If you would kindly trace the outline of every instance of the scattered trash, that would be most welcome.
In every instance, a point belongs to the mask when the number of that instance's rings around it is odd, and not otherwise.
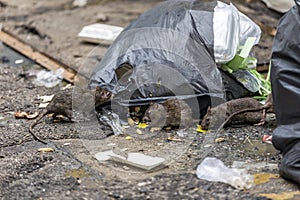
[[[37,76],[33,83],[39,86],[44,86],[48,88],[50,88],[54,87],[62,82],[63,78],[64,69],[60,68],[59,69],[51,71],[42,70],[37,73],[36,76]]]
[[[136,185],[140,187],[141,187],[151,184],[151,182],[149,181],[145,182],[141,182]]]
[[[238,168],[248,170],[259,170],[266,169],[273,170],[278,169],[278,164],[269,163],[265,162],[252,163],[239,161],[233,161],[232,165],[231,166],[231,167],[236,168]]]
[[[97,113],[98,119],[103,123],[109,125],[112,129],[115,135],[119,135],[124,133],[124,128],[121,126],[119,116],[116,114],[110,111],[105,109],[104,111],[103,109],[104,115],[101,115]]]
[[[53,99],[54,95],[51,95],[39,96],[39,94],[37,98],[41,100],[42,100],[43,103],[49,102]]]
[[[209,131],[210,130],[206,130],[202,129],[202,126],[201,125],[197,125],[197,132],[201,133],[205,133]]]
[[[39,147],[38,152],[54,152],[54,149],[50,148],[40,148]]]
[[[123,169],[126,170],[130,170],[130,168],[126,166],[123,166]]]
[[[262,140],[263,144],[264,143],[272,144],[272,135],[263,135]]]
[[[98,13],[100,14],[97,14],[96,19],[97,22],[105,22],[109,21],[109,17],[106,15],[102,13]]]
[[[176,132],[177,136],[181,137],[185,137],[187,135],[187,131],[185,129],[181,129]]]
[[[272,179],[276,178],[276,179],[280,177],[280,175],[278,174],[263,173],[261,174],[255,174],[253,175],[254,179],[254,183],[257,185],[258,184],[262,184],[270,181],[270,179]]]
[[[226,167],[223,162],[215,158],[210,157],[206,157],[202,162],[197,168],[197,176],[198,178],[210,181],[221,182],[229,184],[238,189],[250,189],[250,188],[253,184],[253,178],[252,176],[245,173],[244,170]]]
[[[265,197],[269,199],[276,200],[284,200],[297,199],[293,197],[296,195],[300,195],[300,191],[291,191],[293,192],[288,192],[276,193],[272,193],[266,194],[268,193],[260,194],[258,195],[264,197]]]
[[[128,140],[132,140],[132,137],[130,136],[126,136],[125,139]]]
[[[39,114],[38,112],[32,113],[34,114],[29,114],[26,112],[16,112],[15,115],[16,118],[23,118],[32,119],[36,118]]]
[[[50,101],[53,99],[54,95],[44,96],[39,96],[38,94],[38,99],[41,99],[42,100],[42,104],[41,102],[38,107],[41,108],[46,108]]]
[[[41,52],[35,48],[24,42],[15,37],[6,30],[1,30],[0,33],[0,41],[2,42],[13,49],[17,50],[18,52],[34,61],[38,64],[50,70],[66,69],[63,74],[63,78],[70,82],[74,82],[75,74],[78,78],[82,78],[81,76],[77,74],[74,70],[63,63],[48,56],[45,52]]]
[[[97,23],[98,24],[93,24],[83,27],[83,28],[78,35],[83,41],[94,43],[100,43],[104,41],[114,41],[119,34],[123,31],[123,28],[118,26],[114,26],[105,24],[101,24]]]
[[[21,64],[25,61],[22,59],[18,59],[20,60],[15,60],[15,64]]]
[[[127,123],[128,121],[128,123],[131,127],[135,125],[135,121],[131,118],[128,118]]]
[[[295,1],[293,0],[262,0],[262,2],[264,2],[267,6],[268,7],[276,11],[283,13],[287,12],[287,11],[295,5]]]
[[[190,99],[195,98],[204,103],[200,106],[207,107],[209,96],[212,99],[225,100],[223,86],[222,75],[216,63],[225,63],[233,59],[237,52],[238,47],[243,46],[249,37],[254,38],[254,45],[259,41],[261,32],[258,26],[246,16],[238,11],[236,7],[219,1],[215,2],[201,2],[191,5],[189,1],[168,1],[162,3],[141,15],[120,33],[92,74],[89,84],[90,88],[102,87],[115,94],[114,101],[121,106],[134,106],[149,105],[151,101],[161,103],[171,98],[173,92],[179,99]],[[225,90],[235,98],[244,97],[250,92],[235,81],[234,89]],[[136,92],[128,94],[129,88]],[[207,22],[202,24],[203,18]],[[192,27],[187,29],[181,27]]]
[[[116,146],[116,144],[114,143],[109,143],[111,144],[107,144],[107,146]]]
[[[146,170],[151,170],[163,164],[166,160],[163,158],[158,157],[154,157],[146,155],[139,153],[128,153],[128,158],[123,157],[116,154],[111,150],[110,151],[100,152],[96,154],[95,153],[95,158],[100,161],[114,160],[114,161],[130,165],[136,167]]]
[[[64,143],[63,146],[70,146],[71,143]]]
[[[159,131],[163,128],[159,127],[151,127],[150,132],[152,133],[158,131]]]
[[[225,138],[221,137],[220,138],[216,138],[215,141],[216,143],[220,143],[225,141]]]
[[[174,136],[170,136],[170,138],[169,136],[167,140],[170,141],[178,142],[182,142],[182,139],[178,138],[177,138]]]
[[[138,126],[138,128],[144,129],[148,127],[148,124],[144,123],[139,123]]]
[[[137,128],[136,133],[140,135],[144,133],[139,129],[138,130]]]
[[[208,148],[214,146],[211,144],[207,144],[203,146],[205,147],[203,148]]]
[[[87,5],[88,1],[89,0],[75,0],[72,2],[72,6],[75,7],[83,7]]]

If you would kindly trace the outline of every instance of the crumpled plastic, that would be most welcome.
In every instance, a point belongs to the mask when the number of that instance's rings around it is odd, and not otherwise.
[[[197,176],[198,178],[210,181],[217,182],[221,182],[229,184],[234,187],[241,190],[246,189],[250,189],[254,183],[253,181],[253,177],[252,175],[248,175],[244,170],[232,168],[229,168],[224,165],[224,163],[216,158],[210,157],[206,157],[197,168]]]
[[[198,98],[199,104],[199,110],[203,109],[210,105],[217,105],[227,100],[225,94],[231,93],[231,97],[238,98],[246,96],[248,90],[237,84],[228,87],[223,81],[222,74],[218,68],[217,63],[225,62],[233,58],[238,47],[250,36],[255,37],[258,41],[260,37],[260,29],[248,18],[239,12],[232,4],[228,5],[219,1],[207,2],[179,0],[171,0],[162,3],[141,15],[134,21],[118,36],[94,71],[90,79],[89,85],[92,89],[98,87],[108,90],[115,94],[114,98],[117,103],[123,106],[147,105],[151,102],[161,102],[173,96],[182,99]],[[235,87],[240,87],[243,89],[227,91]]]
[[[54,87],[62,82],[63,78],[63,75],[64,69],[60,68],[59,69],[51,71],[42,70],[37,73],[36,75],[36,79],[34,79],[33,83],[36,85],[40,86],[44,86],[48,88],[50,88]]]

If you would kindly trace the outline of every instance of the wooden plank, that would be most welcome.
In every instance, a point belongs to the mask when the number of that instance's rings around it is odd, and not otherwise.
[[[55,70],[61,68],[65,69],[64,70],[63,77],[66,81],[73,83],[74,83],[75,76],[77,72],[66,65],[46,54],[41,52],[24,42],[19,39],[18,39],[8,32],[4,30],[0,30],[0,41],[27,57],[44,67],[50,70]]]
[[[268,72],[269,70],[269,64],[264,64],[266,65],[258,65],[256,68],[257,71],[260,72]]]

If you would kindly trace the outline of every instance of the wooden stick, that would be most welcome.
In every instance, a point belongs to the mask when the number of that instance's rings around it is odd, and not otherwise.
[[[258,65],[256,69],[258,72],[268,72],[269,70],[269,64],[264,64],[266,65]]]
[[[66,81],[73,83],[77,72],[73,69],[59,61],[44,53],[43,53],[32,47],[28,44],[18,39],[8,32],[4,30],[0,30],[0,40],[8,46],[19,52],[25,56],[29,58],[49,70],[55,70],[61,68],[65,69],[64,70],[63,77]]]

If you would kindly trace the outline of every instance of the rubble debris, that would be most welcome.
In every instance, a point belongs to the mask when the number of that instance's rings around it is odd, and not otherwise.
[[[14,49],[22,54],[27,57],[31,59],[42,66],[48,69],[49,70],[55,70],[60,68],[64,68],[63,77],[66,81],[72,82],[70,83],[74,82],[75,76],[78,73],[66,65],[59,61],[58,61],[46,54],[41,52],[22,41],[13,36],[12,34],[5,30],[1,30],[0,33],[0,41],[1,41],[10,47]],[[82,76],[78,75],[76,76],[79,78]]]
[[[26,112],[16,112],[15,115],[16,118],[23,118],[32,119],[36,118],[39,114],[38,112],[32,113],[34,114],[29,114]]]

